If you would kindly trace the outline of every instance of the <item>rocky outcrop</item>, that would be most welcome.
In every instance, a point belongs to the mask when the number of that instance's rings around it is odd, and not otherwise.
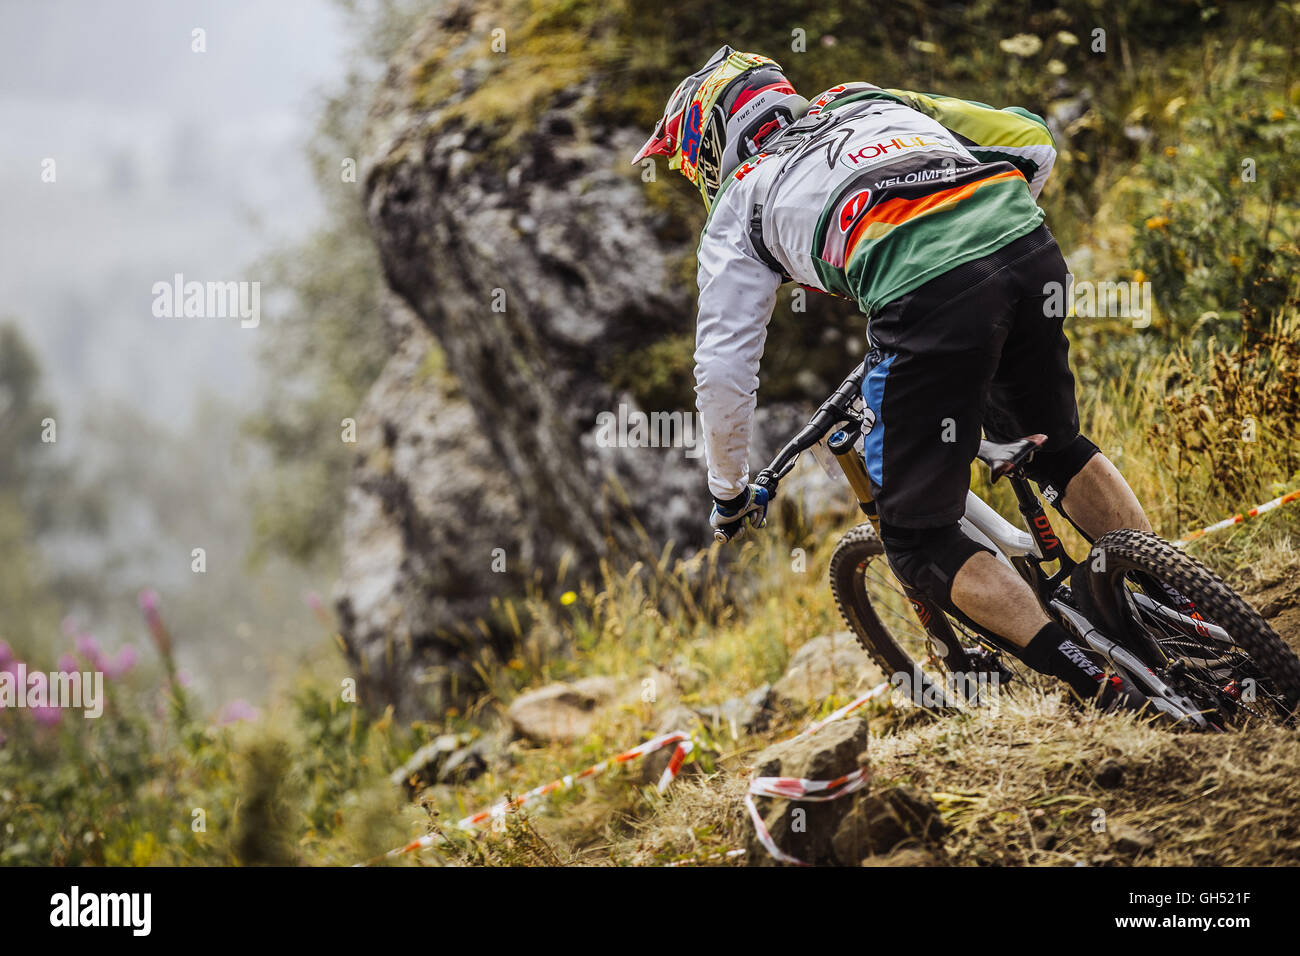
[[[372,106],[362,168],[367,213],[388,284],[417,321],[369,396],[346,520],[343,569],[336,600],[349,653],[361,668],[371,707],[392,703],[404,714],[426,713],[457,701],[475,688],[473,665],[513,638],[493,611],[493,598],[520,594],[526,581],[544,597],[556,596],[612,554],[629,562],[659,553],[670,540],[686,553],[709,541],[701,446],[692,450],[690,356],[694,306],[693,255],[699,224],[672,217],[668,183],[645,183],[627,163],[645,132],[597,118],[598,82],[556,62],[527,76],[517,72],[527,53],[492,58],[490,30],[500,22],[482,5],[452,2],[442,6],[393,62]],[[600,417],[621,410],[665,414],[671,447],[610,447]],[[809,412],[774,406],[760,417],[753,460],[765,460]],[[667,377],[675,405],[641,409],[642,382]],[[807,490],[782,497],[820,508],[832,489],[816,477]],[[512,109],[507,86],[525,82],[518,103]],[[671,341],[653,361],[646,351]],[[562,587],[556,577],[561,567],[571,576]],[[675,373],[659,367],[665,353]]]
[[[433,109],[420,109],[413,76],[450,25],[436,18],[392,67],[375,108],[364,172],[369,216],[389,284],[418,319],[418,327],[385,369],[362,415],[379,426],[360,450],[346,518],[343,571],[336,601],[350,654],[363,665],[376,701],[414,712],[453,702],[474,686],[470,667],[486,637],[501,633],[490,617],[492,596],[521,593],[526,580],[551,584],[562,563],[581,576],[612,550],[636,553],[641,527],[651,544],[708,540],[698,505],[701,475],[681,448],[603,448],[595,441],[597,415],[635,402],[602,379],[604,357],[635,350],[687,321],[693,296],[672,274],[674,249],[659,242],[638,180],[615,169],[614,158],[635,147],[633,131],[594,130],[581,118],[590,89],[576,86],[538,119],[541,134],[503,165],[483,160],[498,145],[491,132],[462,121],[446,121],[442,111],[477,88],[472,70],[453,94]],[[437,343],[437,374],[425,374],[432,333]]]
[[[473,687],[477,679],[472,669],[485,637],[474,625],[487,611],[484,594],[521,587],[523,576],[518,560],[504,560],[493,571],[492,552],[496,548],[519,550],[519,538],[510,531],[520,524],[520,505],[506,477],[495,467],[491,446],[476,426],[474,413],[452,377],[442,374],[443,356],[429,332],[397,303],[389,316],[404,342],[385,367],[357,417],[357,459],[345,506],[343,564],[334,597],[348,654],[358,665],[361,702],[379,709],[391,703],[404,712],[439,712],[456,699],[457,688]]]

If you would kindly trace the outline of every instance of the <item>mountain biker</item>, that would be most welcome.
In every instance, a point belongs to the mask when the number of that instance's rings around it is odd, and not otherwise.
[[[809,101],[799,96],[774,60],[724,46],[676,88],[652,135],[632,162],[660,154],[700,189],[708,214],[698,249],[697,404],[705,439],[713,527],[736,531],[764,525],[769,492],[750,485],[747,458],[763,345],[779,287],[786,281],[853,299],[868,318],[869,372],[863,386],[866,415],[865,456],[888,561],[900,581],[1010,641],[1027,666],[1063,680],[1074,692],[1105,707],[1140,706],[1146,697],[1123,677],[1106,675],[1061,625],[1048,618],[1027,583],[959,528],[982,429],[996,442],[1041,432],[1049,437],[1026,468],[1047,499],[1090,540],[1119,527],[1151,531],[1141,506],[1118,470],[1080,431],[1063,318],[1044,307],[1050,282],[1067,283],[1065,262],[1036,202],[1056,159],[1052,136],[1040,117],[1019,108],[996,109],[980,103],[847,81]]]

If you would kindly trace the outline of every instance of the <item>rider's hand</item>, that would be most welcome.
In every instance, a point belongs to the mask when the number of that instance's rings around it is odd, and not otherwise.
[[[730,540],[741,535],[747,525],[757,528],[765,527],[767,510],[770,496],[766,488],[751,485],[735,498],[725,501],[715,498],[709,524],[715,529],[715,539],[723,541]]]

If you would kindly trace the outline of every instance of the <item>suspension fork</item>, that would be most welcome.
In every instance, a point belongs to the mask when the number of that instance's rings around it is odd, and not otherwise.
[[[870,480],[862,456],[856,451],[856,443],[861,434],[861,427],[855,424],[846,429],[838,430],[827,439],[827,447],[835,456],[837,462],[844,473],[859,503],[859,508],[868,519],[876,532],[880,534],[879,519]]]

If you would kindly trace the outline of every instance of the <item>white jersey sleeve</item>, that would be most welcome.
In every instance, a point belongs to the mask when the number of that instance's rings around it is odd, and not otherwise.
[[[735,183],[720,193],[698,249],[698,313],[695,358],[697,405],[705,441],[709,490],[718,499],[730,499],[741,493],[749,481],[748,451],[759,382],[758,374],[769,323],[783,277],[763,263],[756,255],[748,237],[748,215],[751,192]]]

